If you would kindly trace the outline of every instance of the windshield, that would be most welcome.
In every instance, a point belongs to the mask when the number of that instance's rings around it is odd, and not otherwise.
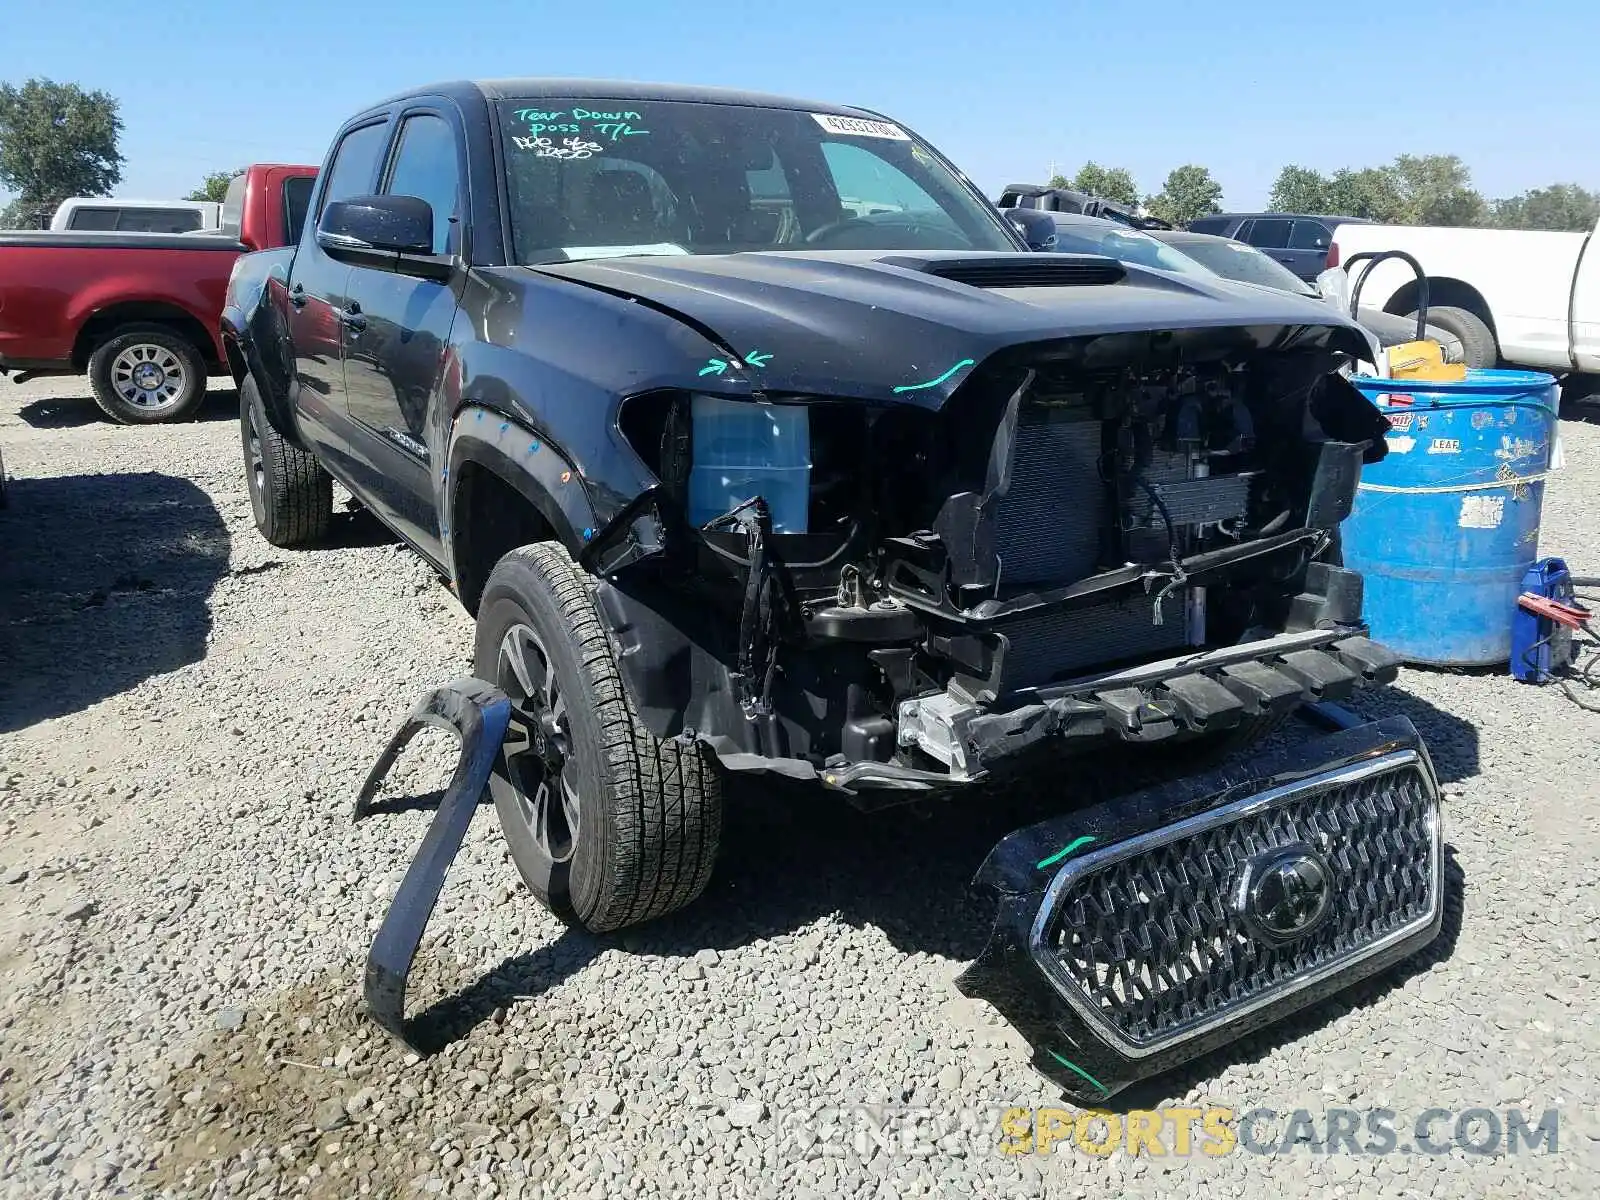
[[[1221,239],[1214,241],[1182,242],[1183,252],[1218,274],[1231,279],[1307,296],[1318,296],[1317,290],[1302,280],[1291,271],[1270,257],[1251,247],[1237,242]]]
[[[1019,250],[995,214],[924,145],[891,123],[777,108],[680,101],[574,101],[544,98],[500,103],[515,262],[527,264],[638,254],[707,254],[763,250]]]
[[[1123,262],[1191,276],[1212,276],[1211,272],[1182,253],[1141,232],[1119,226],[1056,222],[1055,252],[1100,254]]]

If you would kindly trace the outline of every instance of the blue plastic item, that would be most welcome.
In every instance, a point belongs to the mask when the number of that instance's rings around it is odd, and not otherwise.
[[[1555,672],[1570,666],[1577,657],[1577,648],[1569,628],[1552,619],[1535,614],[1519,605],[1514,614],[1511,640],[1510,673],[1518,680],[1542,685],[1551,681]],[[1570,606],[1576,603],[1575,589],[1566,563],[1561,558],[1549,557],[1536,562],[1522,578],[1520,593],[1532,593]]]
[[[692,399],[692,458],[688,494],[689,519],[701,526],[758,494],[764,498],[771,513],[774,533],[803,533],[807,531],[810,485],[809,411],[804,405],[777,405],[697,395]]]
[[[1461,382],[1425,382],[1353,376],[1350,381],[1389,417],[1388,455],[1382,462],[1364,467],[1354,510],[1342,527],[1344,562],[1365,576],[1365,614],[1375,638],[1409,661],[1433,665],[1482,666],[1508,663],[1512,652],[1512,627],[1525,574],[1536,559],[1544,486],[1557,427],[1558,389],[1554,376],[1530,371],[1474,370]]]

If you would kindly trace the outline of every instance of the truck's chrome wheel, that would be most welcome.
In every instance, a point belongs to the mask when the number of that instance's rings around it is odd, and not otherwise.
[[[118,395],[129,404],[142,409],[156,410],[173,405],[185,394],[188,386],[188,371],[181,359],[166,347],[149,343],[139,343],[127,347],[115,356],[111,369],[111,382]]]
[[[571,860],[579,828],[579,797],[566,766],[570,735],[565,696],[560,687],[548,652],[529,625],[513,624],[502,640],[498,657],[495,684],[513,700],[514,714],[503,745],[504,766],[520,814],[540,850],[555,864]]]

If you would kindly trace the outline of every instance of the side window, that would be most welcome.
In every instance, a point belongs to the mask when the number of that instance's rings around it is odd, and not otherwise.
[[[118,213],[116,209],[79,207],[72,211],[69,228],[93,231],[114,231],[117,227]]]
[[[1309,220],[1295,220],[1289,245],[1291,249],[1327,251],[1331,239],[1328,229],[1320,222]]]
[[[453,132],[447,121],[432,114],[418,114],[404,119],[384,194],[418,197],[428,202],[433,210],[434,254],[445,254],[457,249],[459,223],[452,219],[459,217],[460,173]]]
[[[375,186],[378,164],[385,148],[388,127],[386,121],[353,129],[341,141],[328,172],[328,178],[319,205],[319,213],[329,202],[347,199],[353,196],[371,194]]]
[[[937,202],[900,169],[872,152],[852,143],[824,142],[821,149],[841,202],[848,214],[861,217],[882,213],[911,211],[943,213]]]
[[[1246,239],[1250,244],[1261,248],[1278,249],[1287,248],[1289,241],[1292,222],[1286,219],[1268,219],[1258,218],[1253,222]]]

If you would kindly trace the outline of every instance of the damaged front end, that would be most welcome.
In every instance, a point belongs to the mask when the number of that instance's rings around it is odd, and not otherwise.
[[[872,404],[829,397],[754,395],[746,402],[800,408],[809,435],[809,500],[803,520],[780,530],[760,496],[711,521],[690,521],[690,478],[697,462],[691,393],[657,392],[627,401],[619,428],[660,484],[596,537],[585,554],[635,708],[656,736],[696,735],[712,745],[726,767],[817,779],[869,807],[1026,768],[1032,752],[1199,738],[1269,726],[1302,703],[1339,699],[1361,684],[1392,680],[1399,661],[1365,636],[1360,576],[1339,566],[1337,527],[1350,510],[1361,465],[1384,454],[1382,417],[1337,372],[1344,357],[1315,326],[1108,333],[1009,348],[974,366],[943,404]]]
[[[1091,1104],[1294,1012],[1417,951],[1440,932],[1445,902],[1439,790],[1427,752],[1408,720],[1393,718],[1339,732],[1312,743],[1071,813],[1010,834],[991,851],[976,881],[999,910],[990,943],[956,982],[964,994],[988,1000],[1025,1036],[1035,1065],[1077,1101]]]
[[[1365,635],[1360,576],[1341,567],[1337,528],[1351,509],[1361,465],[1383,456],[1385,421],[1343,378],[1340,328],[1283,324],[1101,333],[1009,346],[877,400],[753,390],[737,400],[805,414],[805,504],[753,493],[721,513],[697,511],[695,469],[707,465],[691,390],[660,389],[626,399],[615,430],[657,483],[638,493],[615,488],[581,553],[635,715],[655,737],[701,740],[727,769],[818,781],[867,809],[1037,771],[1052,755],[1257,738],[1293,711],[1396,676],[1398,660]],[[1095,1102],[1409,955],[1438,932],[1443,907],[1438,789],[1425,751],[1409,723],[1392,719],[1092,807],[1080,807],[1002,840],[977,877],[999,912],[990,944],[959,985],[991,1002],[1029,1038],[1037,1065],[1077,1098]],[[368,1004],[390,1033],[419,1046],[402,1014],[405,977],[448,863],[486,786],[507,717],[505,696],[473,680],[429,697],[374,771],[366,796],[415,725],[440,722],[462,735],[463,761],[368,960]]]

